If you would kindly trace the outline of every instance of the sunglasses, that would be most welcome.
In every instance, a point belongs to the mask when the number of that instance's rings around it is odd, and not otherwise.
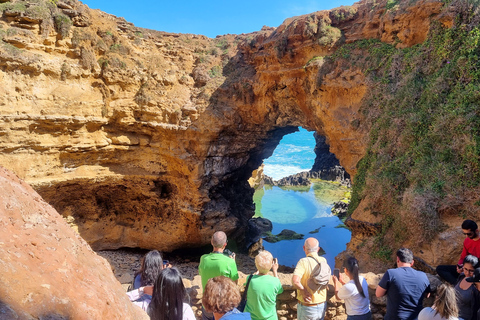
[[[475,234],[473,232],[470,232],[466,233],[462,233],[466,236],[472,236]]]
[[[470,273],[474,273],[476,271],[472,269],[469,269],[463,268],[463,270],[466,274],[466,272]]]

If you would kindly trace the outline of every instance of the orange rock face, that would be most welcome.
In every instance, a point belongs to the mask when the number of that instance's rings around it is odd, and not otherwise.
[[[0,235],[0,262],[2,271],[0,275],[0,307],[2,319],[64,318],[73,319],[148,319],[147,315],[139,308],[133,305],[129,300],[120,284],[115,278],[107,261],[94,253],[86,242],[66,224],[63,218],[28,185],[12,173],[0,167],[0,223],[2,231]]]

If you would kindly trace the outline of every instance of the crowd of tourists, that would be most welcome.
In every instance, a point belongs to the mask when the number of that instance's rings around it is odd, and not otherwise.
[[[480,320],[480,269],[478,257],[480,256],[480,240],[478,226],[474,221],[465,220],[461,226],[465,237],[462,253],[457,265],[451,266],[441,265],[437,267],[437,274],[446,281],[436,289],[436,297],[432,307],[423,308],[423,300],[431,294],[430,283],[426,274],[413,268],[414,262],[412,250],[405,248],[399,248],[396,254],[396,268],[387,270],[378,284],[375,293],[376,297],[386,296],[387,307],[384,319],[415,320]],[[201,257],[198,269],[201,279],[203,292],[202,305],[202,320],[242,320],[246,319],[261,320],[278,320],[276,305],[277,295],[284,291],[278,276],[278,262],[269,251],[260,251],[255,258],[256,272],[247,277],[243,295],[237,286],[238,276],[235,254],[226,250],[227,237],[224,232],[218,231],[213,234],[211,241],[213,248],[212,252]],[[293,273],[292,284],[296,288],[297,308],[297,320],[323,320],[326,312],[327,290],[328,283],[333,280],[336,298],[345,302],[347,320],[372,320],[367,280],[359,274],[359,262],[353,257],[348,257],[343,264],[343,272],[335,268],[333,274],[324,257],[317,255],[320,249],[318,240],[314,238],[307,238],[303,246],[305,257],[299,260]],[[135,275],[132,291],[126,292],[132,302],[147,312],[151,320],[195,320],[194,312],[188,303],[187,295],[180,272],[163,260],[159,251],[151,251],[144,256],[140,270]]]

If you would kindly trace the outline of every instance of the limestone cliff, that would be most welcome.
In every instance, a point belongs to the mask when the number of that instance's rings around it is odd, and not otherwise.
[[[149,319],[146,313],[131,303],[120,284],[115,278],[107,261],[93,252],[86,242],[68,226],[64,219],[29,186],[13,174],[0,167],[0,225],[2,229],[0,236],[0,263],[2,270],[0,277],[0,319]]]
[[[436,72],[442,66],[426,63],[409,55],[416,50],[433,51],[426,44],[435,32],[441,34],[462,26],[461,18],[454,26],[454,17],[470,8],[462,1],[445,2],[436,0],[402,1],[362,1],[354,5],[288,19],[280,26],[245,35],[228,35],[211,39],[202,36],[171,34],[138,28],[122,19],[89,8],[75,0],[60,1],[53,5],[48,1],[27,2],[17,0],[1,4],[0,86],[0,164],[13,170],[29,183],[72,224],[94,248],[138,247],[165,250],[208,243],[211,234],[219,228],[239,239],[247,220],[253,213],[252,191],[247,181],[265,158],[271,155],[282,136],[301,126],[325,137],[330,148],[357,185],[353,219],[361,228],[356,229],[349,250],[367,254],[375,248],[393,248],[401,243],[412,246],[430,265],[446,259],[446,255],[416,243],[421,237],[396,238],[381,232],[393,218],[409,210],[409,205],[393,206],[398,202],[420,203],[413,192],[417,185],[392,197],[388,191],[375,194],[374,177],[382,173],[360,161],[378,153],[372,147],[379,131],[376,120],[385,118],[383,105],[400,105],[391,100],[409,78],[424,81],[423,74]],[[401,157],[401,146],[412,140],[396,141],[397,132],[393,131],[377,144],[392,147],[381,155]],[[453,85],[453,80],[420,87],[419,92],[437,90],[440,94]],[[435,215],[442,200],[434,197],[423,205]],[[456,188],[448,192],[462,208],[463,189]],[[472,75],[459,72],[454,75],[467,83]],[[459,216],[452,216],[451,220],[439,219],[452,226],[458,224]],[[420,232],[415,226],[404,225],[408,235]],[[422,99],[412,91],[404,95],[414,99],[409,106]],[[402,129],[401,120],[388,127]],[[436,52],[447,61],[449,52]],[[461,61],[449,67],[461,70]],[[378,260],[372,260],[373,266],[385,266]],[[468,206],[477,200],[471,195]],[[367,239],[374,233],[377,242]],[[478,45],[472,42],[472,55]]]

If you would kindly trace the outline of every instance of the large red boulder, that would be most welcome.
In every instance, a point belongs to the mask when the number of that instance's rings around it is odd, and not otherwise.
[[[107,261],[93,252],[89,245],[71,228],[67,224],[59,214],[48,204],[28,185],[12,173],[0,167],[0,319],[149,319],[144,312],[130,302],[120,284],[115,278]]]

